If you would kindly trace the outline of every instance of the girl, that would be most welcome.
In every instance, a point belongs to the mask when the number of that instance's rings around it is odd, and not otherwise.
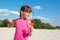
[[[16,19],[14,23],[14,21],[9,21],[9,25],[11,26],[8,27],[12,27],[15,22],[16,29],[15,33],[14,40],[28,40],[28,37],[32,35],[33,27],[34,24],[30,21],[29,22],[28,18],[30,15],[30,14],[32,11],[30,7],[26,5],[25,5],[21,7],[20,12],[20,18]]]

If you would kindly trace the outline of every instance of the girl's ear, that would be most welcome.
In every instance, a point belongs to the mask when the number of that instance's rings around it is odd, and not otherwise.
[[[21,14],[23,14],[23,11],[21,11]]]

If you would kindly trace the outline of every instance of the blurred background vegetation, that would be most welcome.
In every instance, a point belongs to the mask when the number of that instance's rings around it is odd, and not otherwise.
[[[53,26],[48,23],[44,23],[39,19],[33,19],[30,21],[34,22],[34,28],[37,29],[60,29],[60,26]],[[8,27],[8,22],[9,24],[8,19],[1,20],[0,18],[0,27]]]

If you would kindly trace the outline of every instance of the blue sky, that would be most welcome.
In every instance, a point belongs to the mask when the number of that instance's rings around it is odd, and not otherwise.
[[[34,12],[34,18],[37,18],[42,20],[42,22],[45,22],[45,23],[50,23],[51,25],[53,25],[53,26],[57,26],[57,25],[60,26],[60,0],[0,0],[0,19],[5,19],[5,18],[8,18],[8,19],[10,18],[10,19],[15,19],[19,17],[19,10],[20,10],[20,8],[22,5],[29,5],[32,8],[32,11]],[[31,17],[31,18],[33,18]],[[32,15],[31,15],[32,16]]]

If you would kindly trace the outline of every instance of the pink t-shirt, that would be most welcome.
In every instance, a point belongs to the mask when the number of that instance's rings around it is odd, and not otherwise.
[[[28,40],[28,20],[18,19],[15,21],[16,25],[16,29],[15,33],[14,40]]]

